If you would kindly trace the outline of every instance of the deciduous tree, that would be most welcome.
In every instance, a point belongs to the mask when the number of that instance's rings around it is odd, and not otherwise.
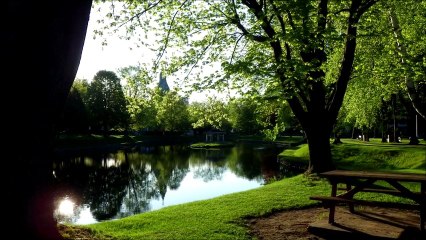
[[[184,98],[179,95],[176,91],[172,91],[165,93],[161,100],[162,101],[157,102],[156,109],[157,107],[157,121],[160,127],[164,131],[171,131],[169,132],[182,131],[187,130],[189,123],[189,115],[187,107],[187,103]]]
[[[106,133],[113,128],[123,128],[127,129],[128,119],[129,118],[126,106],[126,101],[119,79],[114,72],[110,71],[102,70],[97,72],[88,89],[87,96],[88,105],[91,115],[91,125],[96,130],[102,130]]]
[[[224,131],[229,130],[230,126],[230,117],[229,112],[228,105],[222,101],[215,98],[209,97],[206,102],[198,103],[197,102],[190,105],[189,109],[193,128],[198,129],[196,128],[207,129],[212,129]]]

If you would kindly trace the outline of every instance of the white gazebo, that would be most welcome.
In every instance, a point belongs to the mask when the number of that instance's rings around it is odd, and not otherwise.
[[[225,132],[217,131],[209,131],[205,133],[207,134],[206,135],[205,140],[207,142],[224,142],[225,140]]]

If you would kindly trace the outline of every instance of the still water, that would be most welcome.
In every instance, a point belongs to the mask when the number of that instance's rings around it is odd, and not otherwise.
[[[54,174],[58,188],[55,194],[55,216],[60,223],[88,224],[106,220],[116,219],[173,205],[199,200],[207,199],[230,193],[242,191],[259,187],[271,179],[277,179],[281,177],[277,155],[282,149],[273,146],[261,145],[238,144],[233,147],[220,149],[192,149],[187,146],[138,146],[129,150],[121,150],[113,152],[90,152],[75,154],[59,154],[54,163]]]

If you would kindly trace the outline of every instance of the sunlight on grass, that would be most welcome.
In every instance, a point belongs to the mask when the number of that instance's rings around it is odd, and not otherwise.
[[[89,225],[87,227],[118,238],[119,239],[246,239],[250,238],[243,224],[243,219],[248,217],[265,215],[279,210],[300,208],[315,204],[317,203],[308,199],[311,194],[324,194],[328,193],[329,187],[328,183],[322,180],[313,181],[300,175],[295,177],[273,183],[257,189],[223,196],[209,200],[193,202],[186,204],[168,207],[161,210],[146,213],[118,220]]]

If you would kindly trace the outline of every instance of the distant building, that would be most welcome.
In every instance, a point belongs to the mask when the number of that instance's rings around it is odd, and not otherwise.
[[[167,82],[166,77],[163,77],[162,73],[160,73],[158,85],[159,89],[164,93],[166,93],[170,91],[170,89]],[[188,97],[183,97],[183,101],[187,104],[189,104],[189,100]]]
[[[208,142],[224,142],[225,140],[225,132],[221,131],[209,131],[207,132],[206,133],[206,137],[205,141]]]
[[[171,90],[170,89],[167,82],[166,77],[163,77],[162,73],[160,73],[158,86],[163,92],[167,92]]]

